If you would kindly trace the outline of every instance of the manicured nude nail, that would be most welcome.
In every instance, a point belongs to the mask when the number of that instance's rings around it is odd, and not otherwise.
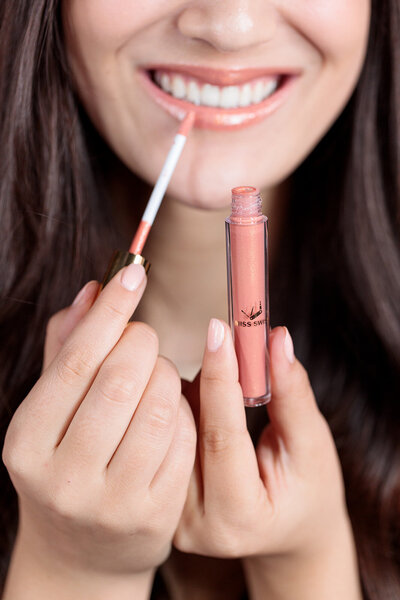
[[[121,283],[123,287],[130,291],[134,291],[139,287],[143,280],[145,276],[145,270],[143,266],[139,264],[131,264],[123,269],[121,279]]]
[[[295,359],[293,342],[290,334],[287,328],[285,326],[285,337],[283,347],[284,347],[284,351],[288,361],[292,364],[294,363]]]
[[[81,289],[75,298],[71,306],[75,306],[82,305],[93,295],[95,287],[96,282],[94,281],[90,281]]]
[[[210,320],[208,331],[207,343],[208,350],[212,352],[216,352],[221,346],[224,340],[225,331],[222,323],[217,319],[214,318]]]

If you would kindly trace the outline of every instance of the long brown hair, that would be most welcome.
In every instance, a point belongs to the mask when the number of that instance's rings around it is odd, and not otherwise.
[[[332,429],[343,468],[349,512],[353,524],[365,597],[369,600],[400,598],[400,445],[398,441],[400,418],[400,245],[400,8],[398,0],[372,0],[372,15],[367,57],[355,92],[335,124],[291,178],[291,189],[285,239],[281,245],[277,267],[271,277],[271,316],[274,321],[287,324],[293,333],[297,354],[308,369],[317,400]],[[46,322],[51,315],[69,302],[87,279],[100,278],[114,243],[108,202],[100,181],[103,144],[92,128],[74,93],[63,45],[59,0],[2,0],[0,7],[0,240],[1,297],[0,312],[0,435],[2,440],[12,415],[40,374]],[[0,485],[2,491],[0,517],[4,534],[0,539],[1,577],[4,581],[17,525],[17,499],[6,470],[1,464]]]

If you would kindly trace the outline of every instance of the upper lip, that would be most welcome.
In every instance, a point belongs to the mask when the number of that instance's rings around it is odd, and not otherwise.
[[[188,77],[194,77],[204,82],[220,86],[236,85],[240,85],[260,77],[274,77],[296,75],[300,75],[301,69],[283,67],[257,68],[215,68],[202,66],[175,64],[150,64],[143,68],[148,71],[154,71],[158,70],[169,71],[176,73],[180,73]]]

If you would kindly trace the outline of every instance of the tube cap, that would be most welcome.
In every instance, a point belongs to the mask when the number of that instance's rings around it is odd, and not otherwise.
[[[129,252],[116,250],[113,254],[110,261],[103,279],[102,284],[100,289],[103,289],[105,286],[113,277],[117,272],[126,266],[133,263],[138,264],[142,264],[145,269],[146,275],[149,271],[152,264],[139,254],[133,254]]]

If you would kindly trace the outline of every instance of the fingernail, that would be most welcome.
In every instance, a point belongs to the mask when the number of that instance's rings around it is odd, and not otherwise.
[[[224,340],[225,331],[222,323],[218,319],[212,318],[210,321],[208,330],[207,343],[208,350],[212,352],[216,352],[221,346]]]
[[[75,298],[71,306],[75,306],[82,305],[88,301],[89,299],[93,294],[96,286],[98,285],[96,281],[90,281],[81,289]]]
[[[286,332],[285,335],[284,343],[283,345],[285,354],[288,360],[291,364],[293,364],[295,360],[294,349],[292,338],[287,328],[285,327]]]
[[[121,285],[129,291],[134,291],[139,287],[145,276],[145,270],[143,266],[139,264],[132,263],[123,269],[121,280]]]

